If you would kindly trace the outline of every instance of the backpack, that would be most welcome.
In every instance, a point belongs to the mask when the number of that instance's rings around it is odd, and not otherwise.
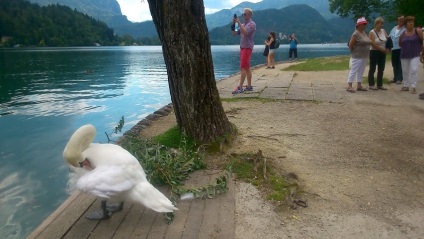
[[[280,40],[279,39],[275,39],[275,46],[274,44],[275,48],[275,49],[279,48],[280,44]]]
[[[419,38],[418,31],[417,33],[417,28],[415,28],[415,33],[417,34],[418,38],[419,41],[422,46],[423,44],[423,40]]]

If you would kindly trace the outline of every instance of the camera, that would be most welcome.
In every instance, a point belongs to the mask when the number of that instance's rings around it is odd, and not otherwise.
[[[239,26],[237,22],[233,23],[234,25],[234,30],[232,26],[232,29],[234,31],[239,31]],[[234,13],[233,19],[237,19],[238,18],[236,13],[235,15]]]

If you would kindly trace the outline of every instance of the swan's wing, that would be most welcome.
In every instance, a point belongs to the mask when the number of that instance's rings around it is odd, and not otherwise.
[[[118,165],[110,165],[108,166],[101,166],[97,167],[93,170],[84,175],[78,180],[77,185],[77,189],[87,193],[93,194],[100,197],[105,198],[109,198],[118,195],[131,189],[135,186],[138,175],[134,170],[128,170],[128,169]]]

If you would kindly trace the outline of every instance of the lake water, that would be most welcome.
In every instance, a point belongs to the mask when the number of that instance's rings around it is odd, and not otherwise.
[[[111,133],[121,117],[125,117],[124,133],[142,119],[156,110],[170,103],[170,97],[167,80],[167,75],[161,48],[156,46],[140,46],[136,47],[49,48],[19,49],[0,49],[0,213],[0,238],[24,238],[30,233],[62,203],[69,195],[66,186],[70,173],[62,158],[62,151],[73,131],[82,125],[90,123],[97,128],[96,142],[108,142],[105,133]],[[212,46],[215,75],[217,80],[238,72],[239,46]],[[324,56],[345,55],[350,53],[344,43],[333,45],[298,45],[299,59]],[[257,46],[252,57],[252,65],[264,64],[266,58],[262,56],[263,46]],[[288,45],[281,45],[276,54],[276,61],[288,60]],[[114,135],[115,139],[121,135]]]

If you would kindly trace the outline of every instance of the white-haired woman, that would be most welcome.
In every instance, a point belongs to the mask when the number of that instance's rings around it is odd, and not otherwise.
[[[372,44],[370,51],[370,63],[368,75],[368,79],[369,89],[376,90],[380,89],[381,90],[387,90],[387,88],[383,87],[383,73],[385,68],[386,58],[386,53],[378,49],[385,48],[388,36],[387,32],[383,28],[384,22],[383,18],[379,17],[374,21],[374,27],[369,33],[369,37],[379,48],[375,48]],[[375,82],[374,75],[377,67],[377,86],[375,86]]]

